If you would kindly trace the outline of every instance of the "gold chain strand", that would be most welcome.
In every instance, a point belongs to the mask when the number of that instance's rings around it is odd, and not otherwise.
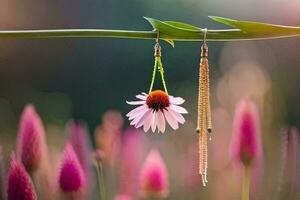
[[[206,43],[204,42],[201,48],[201,56],[199,74],[199,79],[198,110],[197,131],[199,135],[199,172],[202,177],[203,185],[205,186],[207,182],[207,160],[208,152],[207,147],[208,137],[207,133],[211,131],[211,119],[210,102],[209,91],[210,93],[209,86],[209,68],[207,56],[208,56],[208,49]]]
[[[209,70],[208,57],[207,59],[208,55],[208,48],[206,44],[205,43],[206,53],[207,70],[207,129],[209,136],[209,140],[211,140],[212,126],[212,117],[211,110],[210,93],[210,81]]]

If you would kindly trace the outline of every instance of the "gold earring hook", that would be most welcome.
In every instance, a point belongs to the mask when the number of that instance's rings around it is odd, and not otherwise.
[[[156,43],[154,47],[155,53],[154,51],[154,56],[157,57],[161,57],[161,48],[159,42],[159,31],[157,31],[157,38],[155,39]]]

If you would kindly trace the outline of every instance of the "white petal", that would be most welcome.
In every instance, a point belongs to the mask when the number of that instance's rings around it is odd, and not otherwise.
[[[164,113],[164,115],[168,123],[174,130],[178,129],[178,125],[177,121],[173,116],[168,110],[165,110]]]
[[[140,105],[145,104],[145,101],[126,101],[127,104],[132,105]]]
[[[150,112],[150,113],[145,121],[143,129],[145,133],[146,132],[149,130],[149,129],[151,125],[153,112]]]
[[[147,96],[143,95],[136,95],[136,98],[143,100],[146,100],[147,98]]]
[[[187,114],[188,113],[186,109],[180,106],[175,105],[171,105],[170,108],[171,109],[176,112],[184,114]]]
[[[142,95],[146,96],[147,98],[148,94],[144,92],[143,92],[142,91]]]
[[[128,113],[127,112],[126,116],[129,117],[135,114],[135,113],[140,111],[144,109],[142,108],[146,108],[146,105],[141,105],[143,106],[139,106],[132,110]]]
[[[125,115],[128,117],[136,116],[138,114],[143,110],[147,108],[147,106],[145,105],[141,105],[143,106],[139,106],[135,108]]]
[[[146,108],[143,110],[137,115],[131,118],[134,120],[129,124],[131,125],[135,125],[138,121],[139,123],[139,121],[146,113],[149,109]]]
[[[154,111],[152,115],[151,126],[152,132],[154,133],[156,129],[157,121],[157,113]]]
[[[147,110],[146,112],[140,119],[136,124],[135,127],[138,128],[144,125],[144,124],[148,117],[149,114],[150,116],[152,111],[151,110]]]
[[[161,110],[160,109],[157,113],[157,120],[158,130],[162,132],[163,134],[165,131],[165,119],[163,114]]]
[[[174,111],[170,109],[169,111],[170,113],[176,120],[177,121],[182,124],[184,124],[185,120],[183,116],[181,114]]]
[[[184,103],[186,101],[184,99],[180,97],[176,97],[170,96],[170,101],[172,104],[179,105]]]

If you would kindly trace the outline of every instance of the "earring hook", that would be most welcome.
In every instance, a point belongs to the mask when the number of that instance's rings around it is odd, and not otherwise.
[[[206,43],[207,29],[205,28],[206,29],[202,29],[203,33],[203,43],[201,49],[202,50],[201,53],[201,57],[208,57],[208,48]]]
[[[207,30],[208,32],[207,28],[203,28],[205,29],[202,29],[203,33],[203,43],[206,43]]]
[[[157,38],[155,39],[156,43],[154,47],[155,53],[154,51],[154,56],[157,57],[161,57],[161,48],[159,42],[159,32],[157,29]]]

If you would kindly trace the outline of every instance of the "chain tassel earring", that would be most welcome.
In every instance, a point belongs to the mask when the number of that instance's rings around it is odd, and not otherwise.
[[[198,109],[197,128],[197,132],[199,135],[199,173],[202,178],[203,186],[206,186],[207,180],[207,170],[208,142],[208,138],[211,139],[210,135],[212,130],[211,112],[210,97],[209,71],[208,56],[208,47],[206,43],[206,37],[207,29],[203,29],[204,36],[203,43],[201,49],[201,57],[199,69],[199,79],[198,102]]]

